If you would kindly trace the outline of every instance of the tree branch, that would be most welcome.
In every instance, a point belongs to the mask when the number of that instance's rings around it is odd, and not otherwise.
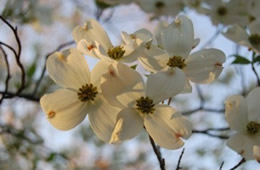
[[[239,162],[232,168],[229,170],[234,170],[240,166],[247,161],[245,160],[247,159],[243,158],[239,161],[241,162]]]
[[[5,98],[8,99],[16,97],[22,98],[26,99],[30,101],[39,102],[40,100],[40,99],[32,95],[26,94],[19,94],[10,92],[6,92],[6,94],[4,91],[0,91],[0,94],[3,94],[1,95],[5,94]]]
[[[149,139],[152,146],[153,150],[156,155],[157,158],[160,165],[160,169],[163,170],[165,170],[165,162],[164,158],[162,158],[159,148],[157,147],[154,141],[150,135],[149,134]]]
[[[185,149],[184,147],[179,157],[178,162],[176,169],[177,170],[183,169],[180,167],[181,161],[181,160],[183,156]]]

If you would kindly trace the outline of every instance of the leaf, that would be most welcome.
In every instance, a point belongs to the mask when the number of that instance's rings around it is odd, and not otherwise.
[[[136,64],[131,66],[129,67],[135,70],[138,64]]]
[[[27,73],[28,77],[31,78],[32,78],[36,70],[36,64],[34,63],[28,68]]]
[[[252,62],[248,60],[248,59],[238,55],[235,55],[235,59],[236,58],[232,63],[233,64],[249,64]]]
[[[260,55],[256,57],[255,57],[253,61],[253,63],[257,63],[260,64]]]
[[[51,152],[53,153],[50,153],[48,157],[46,159],[47,162],[52,162],[50,161],[54,160],[54,158],[55,158],[57,154],[55,152]]]

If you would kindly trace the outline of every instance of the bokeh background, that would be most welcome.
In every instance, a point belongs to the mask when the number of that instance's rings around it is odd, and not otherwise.
[[[120,4],[113,6],[105,6],[99,1],[89,0],[0,0],[0,14],[14,26],[18,26],[18,33],[21,40],[22,48],[21,61],[24,66],[26,74],[26,87],[20,96],[4,99],[0,106],[0,170],[26,170],[30,169],[45,170],[88,169],[92,170],[127,170],[138,169],[155,170],[160,168],[149,141],[148,135],[144,132],[133,139],[118,145],[105,144],[94,135],[87,119],[75,128],[69,131],[60,131],[51,126],[40,107],[38,100],[43,94],[53,91],[58,88],[46,73],[40,83],[38,83],[48,55],[54,51],[74,47],[72,31],[75,26],[84,24],[87,19],[96,18],[105,29],[115,45],[121,41],[120,35],[121,31],[132,33],[139,29],[144,28],[153,31],[158,21],[163,20],[170,22],[175,18],[171,16],[156,16],[152,13],[145,12],[135,3]],[[200,38],[200,43],[194,50],[213,47],[224,51],[227,57],[223,72],[217,81],[209,85],[193,86],[193,94],[182,94],[175,97],[171,104],[186,115],[192,121],[194,132],[191,138],[184,143],[185,151],[181,161],[182,170],[208,170],[219,169],[223,161],[223,169],[229,169],[239,162],[241,157],[225,145],[226,139],[221,139],[230,136],[233,132],[228,129],[224,113],[224,101],[227,96],[238,94],[246,95],[250,90],[256,86],[256,80],[250,66],[231,64],[234,59],[231,55],[238,54],[250,58],[252,53],[247,48],[241,47],[224,37],[221,33],[226,28],[222,25],[213,25],[209,16],[203,14],[194,7],[184,6],[184,10],[176,13],[187,15],[193,21],[196,38]],[[14,94],[17,89],[21,84],[20,80],[21,72],[11,51],[5,49],[9,60],[11,78],[9,84],[9,92]],[[162,155],[166,162],[166,169],[175,169],[182,150],[168,150],[161,148]],[[17,49],[17,45],[13,33],[4,23],[0,21],[0,40]],[[4,91],[7,72],[2,52],[0,54],[0,93]],[[246,170],[256,170],[260,165],[255,161],[248,161],[239,168]],[[85,56],[91,68],[95,66],[96,60]],[[137,70],[144,74],[146,73],[139,64]],[[146,1],[147,5],[155,1]],[[259,67],[256,68],[259,73]]]

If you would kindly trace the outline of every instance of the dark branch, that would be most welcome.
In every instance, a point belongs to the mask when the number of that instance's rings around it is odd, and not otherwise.
[[[57,51],[59,51],[66,47],[71,45],[75,43],[74,41],[70,41],[65,43],[64,43],[60,45],[54,50],[53,51],[48,53],[47,55],[46,53],[45,59],[45,63],[43,69],[42,69],[40,77],[36,83],[35,89],[33,91],[32,95],[36,95],[41,82],[43,79],[44,75],[46,71],[46,62],[49,56],[56,52]]]
[[[258,74],[253,63],[251,63],[251,67],[256,77],[258,87],[259,85],[260,87],[260,79]]]
[[[218,109],[210,108],[206,108],[202,106],[199,107],[188,111],[185,111],[181,113],[184,115],[188,115],[192,114],[196,112],[203,111],[217,113],[224,113],[225,111],[225,109]]]
[[[21,71],[21,85],[19,89],[18,89],[16,93],[19,95],[24,89],[25,87],[25,80],[26,76],[24,67],[20,60],[22,48],[21,42],[18,34],[18,30],[17,27],[13,27],[8,21],[1,16],[0,17],[0,18],[12,31],[15,37],[17,44],[18,47],[17,52],[15,49],[8,45],[4,43],[0,43],[3,45],[4,45],[12,51],[13,51],[13,52],[15,56],[16,62]]]
[[[4,93],[3,93],[1,98],[0,101],[0,106],[2,102],[4,100],[5,96],[8,91],[9,83],[9,81],[11,77],[10,72],[10,68],[7,55],[5,51],[4,50],[0,44],[0,49],[3,55],[6,65],[7,73],[5,83],[5,89]]]
[[[26,99],[30,101],[39,102],[40,100],[40,99],[31,95],[27,94],[20,94],[9,92],[5,93],[4,91],[0,91],[0,94],[3,94],[1,95],[5,94],[5,99],[8,99],[16,97],[22,98]]]
[[[183,169],[180,167],[181,161],[181,160],[183,156],[185,149],[184,147],[179,157],[178,162],[176,169],[177,170]]]
[[[210,128],[203,130],[192,130],[192,133],[196,133],[208,135],[209,136],[218,138],[223,139],[228,139],[229,137],[224,135],[220,135],[212,134],[212,130],[213,132],[216,131],[214,132],[219,131],[217,132],[222,131],[226,131],[231,129],[228,127],[224,127],[226,128]]]
[[[239,161],[241,162],[239,162],[232,168],[229,170],[234,170],[240,166],[247,161],[245,160],[247,159],[243,158]]]
[[[160,169],[163,170],[165,170],[165,162],[164,157],[163,159],[159,149],[156,145],[154,141],[150,135],[149,134],[149,139],[152,146],[153,150],[156,155],[157,158],[160,165]]]
[[[220,166],[219,170],[223,170],[222,169],[224,165],[224,161],[223,161]]]

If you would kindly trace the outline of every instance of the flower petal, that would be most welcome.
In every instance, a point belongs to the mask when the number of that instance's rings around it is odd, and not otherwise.
[[[177,112],[172,107],[164,105],[158,105],[155,109],[154,113],[148,115],[144,115],[144,124],[146,129],[155,142],[156,143],[162,147],[169,149],[177,149],[183,146],[183,142],[180,138],[185,138],[186,139],[190,137],[191,133],[191,123]]]
[[[94,41],[90,42],[84,39],[80,40],[77,44],[77,48],[82,54],[96,58],[100,59],[100,58],[95,52],[95,50],[97,47],[96,43]]]
[[[138,134],[143,128],[143,120],[142,118],[136,110],[137,109],[131,108],[126,108],[122,110],[121,110],[119,114],[118,115],[116,124],[110,141],[109,143],[119,143],[125,140],[131,139],[132,138],[138,135]]]
[[[83,86],[81,85],[84,85],[90,82],[90,74],[89,70],[88,65],[85,59],[79,51],[73,48],[71,49],[65,50],[61,52],[57,52],[53,54],[48,58],[46,66],[50,76],[58,85],[63,87],[76,89],[77,90]]]
[[[92,71],[91,72],[91,83],[95,85],[96,86],[100,86],[102,78],[103,75],[108,72],[109,66],[113,63],[117,61],[111,60],[100,60],[94,67]]]
[[[253,154],[256,160],[260,163],[260,146],[255,145],[253,148]]]
[[[184,58],[188,57],[189,54],[192,49],[194,38],[194,34],[193,25],[191,21],[191,20],[184,16],[178,16],[180,17],[176,18],[174,22],[170,24],[167,28],[163,29],[161,34],[163,46],[166,51],[172,56],[180,56]]]
[[[232,129],[237,131],[246,132],[246,128],[248,121],[248,119],[247,102],[245,98],[239,95],[235,95],[235,96],[228,97],[225,102],[225,113],[226,119],[229,125]]]
[[[107,34],[100,24],[95,20],[93,19],[87,20],[84,26],[79,26],[75,27],[72,33],[73,37],[76,42],[78,42],[83,39],[85,39],[90,42],[95,40],[96,41],[102,45],[105,49],[109,49],[107,48],[112,47],[112,44]]]
[[[250,160],[254,159],[253,152],[253,146],[259,144],[255,139],[242,133],[236,133],[228,139],[226,145],[235,151],[243,157],[248,160]]]
[[[88,116],[90,123],[92,129],[97,136],[104,141],[108,143],[110,140],[116,121],[116,117],[120,110],[120,109],[111,105],[104,99],[102,95],[99,95],[94,101],[89,104],[89,112]]]
[[[40,100],[40,102],[41,106],[45,113],[47,117],[49,122],[56,128],[60,130],[67,130],[71,129],[77,125],[82,121],[83,121],[87,113],[87,104],[79,101],[77,93],[71,90],[65,89],[60,89],[52,93],[44,95]]]
[[[151,49],[145,49],[144,52],[143,56],[142,56],[138,58],[143,67],[148,71],[153,72],[155,72],[160,71],[167,66],[167,63],[170,57],[169,56],[165,51],[160,48],[153,45],[149,48]]]
[[[244,29],[237,25],[232,25],[234,26],[229,27],[227,31],[224,33],[223,34],[225,37],[236,43],[250,47],[251,46],[248,40],[248,36],[249,37],[247,33]]]
[[[145,94],[152,99],[153,99],[154,103],[158,103],[163,101],[164,100],[174,96],[181,92],[183,90],[186,83],[186,77],[183,71],[178,68],[172,69],[170,68],[165,71],[161,71],[150,75],[148,76]]]
[[[250,24],[249,24],[248,28],[249,26],[250,34],[256,34],[260,35],[260,29],[259,31],[260,27],[260,20],[258,17],[258,19],[254,21]]]
[[[246,99],[247,100],[248,112],[248,117],[249,121],[255,121],[259,123],[260,123],[260,106],[259,102],[260,98],[260,87],[256,87],[258,88],[253,89],[249,94]]]
[[[211,48],[213,49],[207,49],[201,50],[192,54],[187,58],[186,63],[185,71],[188,78],[192,81],[196,83],[199,83],[204,84],[210,83],[216,79],[220,74],[223,68],[222,65],[225,61],[225,55],[222,51],[215,49]]]
[[[141,96],[144,95],[144,84],[142,78],[139,73],[134,70],[130,68],[126,65],[121,63],[115,62],[114,63],[110,65],[107,71],[103,76],[104,80],[102,80],[101,89],[104,96],[111,104],[120,107],[130,107],[134,104],[136,99]]]

